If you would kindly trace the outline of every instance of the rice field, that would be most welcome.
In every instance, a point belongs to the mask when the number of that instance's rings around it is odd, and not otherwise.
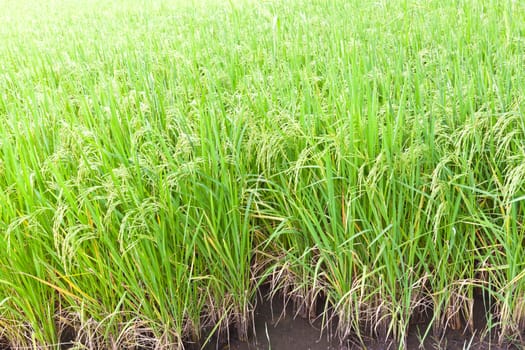
[[[393,340],[401,349],[413,321],[424,314],[431,319],[424,336],[439,336],[449,329],[473,330],[473,300],[480,295],[486,300],[488,322],[483,334],[503,343],[521,339],[525,324],[525,2],[508,0],[387,0],[369,1],[345,0],[206,0],[200,1],[0,0],[0,346],[12,349],[58,349],[67,336],[76,349],[184,349],[191,342],[204,342],[217,332],[234,332],[241,340],[249,337],[257,292],[263,284],[274,295],[284,296],[303,317],[320,318],[336,339],[360,341],[366,336]]]

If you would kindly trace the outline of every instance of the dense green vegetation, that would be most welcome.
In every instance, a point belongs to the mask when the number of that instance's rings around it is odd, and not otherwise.
[[[78,349],[131,348],[136,345],[182,348],[184,342],[208,336],[201,330],[234,327],[242,338],[249,328],[258,286],[268,282],[273,293],[285,293],[303,315],[315,316],[316,303],[322,302],[325,326],[334,321],[340,339],[370,334],[404,343],[411,317],[426,311],[434,318],[427,334],[441,334],[446,328],[472,327],[474,294],[481,293],[492,302],[488,326],[502,341],[516,339],[525,325],[525,3],[520,1],[432,0],[349,1],[343,0],[207,1],[22,1],[0,0],[0,336],[11,347],[43,348],[60,343],[62,330],[75,330]]]

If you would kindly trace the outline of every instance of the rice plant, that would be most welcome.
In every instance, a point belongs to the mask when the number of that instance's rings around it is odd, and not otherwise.
[[[59,348],[61,343],[88,349],[184,348],[193,343],[203,344],[217,332],[248,340],[259,287],[264,284],[291,302],[302,317],[321,317],[327,330],[335,326],[337,339],[362,341],[367,336],[390,340],[403,347],[414,320],[424,313],[431,320],[423,336],[441,336],[449,329],[474,331],[474,298],[481,293],[489,300],[487,334],[496,334],[500,343],[520,340],[525,326],[525,123],[523,101],[525,94],[525,5],[518,1],[303,1],[144,1],[53,0],[42,2],[0,0],[0,245],[0,342],[15,348]]]

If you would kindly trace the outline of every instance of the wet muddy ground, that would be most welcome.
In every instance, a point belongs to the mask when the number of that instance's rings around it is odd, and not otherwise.
[[[397,344],[390,344],[369,339],[365,341],[365,346],[348,342],[342,344],[336,339],[330,340],[325,332],[321,333],[321,320],[311,323],[306,319],[294,315],[291,305],[284,305],[282,300],[275,298],[270,304],[269,300],[265,302],[260,301],[255,313],[255,333],[249,342],[241,342],[233,336],[229,342],[225,339],[212,339],[211,343],[204,347],[203,350],[332,350],[342,350],[365,349],[374,350],[397,349]],[[448,331],[442,339],[437,339],[429,336],[422,345],[420,339],[426,328],[424,323],[411,328],[407,341],[407,349],[447,349],[451,350],[474,349],[486,350],[491,349],[498,350],[525,349],[525,344],[506,344],[502,345],[488,339],[481,340],[478,335],[486,326],[483,303],[477,302],[475,306],[475,316],[474,333],[458,331]]]

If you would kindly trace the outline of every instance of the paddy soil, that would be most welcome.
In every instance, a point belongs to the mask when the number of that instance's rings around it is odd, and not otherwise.
[[[341,344],[338,339],[330,339],[326,331],[321,332],[321,319],[311,322],[306,319],[294,314],[291,303],[286,305],[281,298],[275,298],[270,302],[261,298],[255,312],[254,332],[249,342],[241,342],[234,335],[230,334],[230,340],[217,338],[212,339],[211,343],[204,347],[203,350],[340,350],[366,349],[371,350],[397,349],[397,345],[370,339],[365,340],[365,346],[348,342]],[[486,337],[482,340],[479,335],[486,325],[485,309],[482,300],[475,300],[475,313],[474,332],[449,330],[441,339],[429,336],[422,344],[420,338],[427,328],[428,322],[424,321],[412,327],[407,340],[407,349],[444,349],[453,350],[474,349],[487,350],[491,349],[498,350],[525,349],[525,344],[500,344]]]

